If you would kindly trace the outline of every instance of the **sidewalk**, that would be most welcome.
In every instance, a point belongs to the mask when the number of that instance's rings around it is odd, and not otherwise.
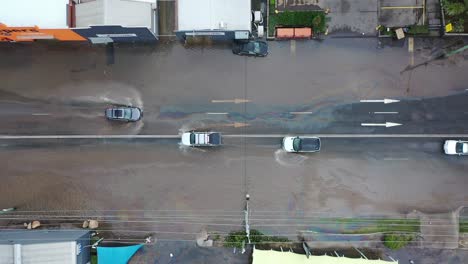
[[[223,263],[236,264],[242,264],[249,263],[249,259],[251,252],[247,251],[242,255],[238,250],[235,254],[232,248],[217,248],[219,247],[204,248],[198,247],[194,241],[190,242],[166,241],[159,241],[154,245],[146,246],[144,247],[136,253],[129,263],[132,264],[145,264],[149,263],[162,264],[191,263],[197,264],[208,263],[225,264]]]
[[[318,5],[324,9],[330,8],[328,16],[330,20],[328,23],[330,34],[337,33],[355,33],[360,35],[375,36],[377,35],[376,27],[378,24],[378,4],[377,0],[318,0]]]
[[[420,218],[421,224],[420,228],[421,236],[422,240],[419,240],[419,246],[422,248],[454,249],[456,249],[459,247],[459,229],[458,210],[453,212],[434,214],[427,214],[419,212],[415,212]]]

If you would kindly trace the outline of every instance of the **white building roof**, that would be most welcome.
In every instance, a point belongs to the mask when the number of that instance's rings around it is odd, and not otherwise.
[[[153,14],[152,9],[156,7],[156,0],[95,0],[97,1],[86,2],[75,5],[76,11],[76,27],[87,27],[91,25],[118,25],[127,26],[146,27],[150,29],[153,27]]]
[[[80,253],[83,241],[89,244],[89,231],[85,230],[13,230],[11,231],[4,231],[0,232],[0,264],[10,264],[14,263],[23,264],[73,264],[77,263],[77,257]],[[88,234],[88,240],[82,240]],[[80,247],[78,247],[77,241],[80,243]]]
[[[24,0],[0,0],[0,22],[9,26],[16,27],[26,27],[37,26],[41,28],[67,28],[67,11],[66,6],[69,2],[69,0],[42,0],[38,1]]]
[[[178,11],[178,31],[201,30],[221,29],[228,30],[247,30],[251,31],[251,0],[179,0],[177,5]],[[219,25],[224,24],[224,29]]]

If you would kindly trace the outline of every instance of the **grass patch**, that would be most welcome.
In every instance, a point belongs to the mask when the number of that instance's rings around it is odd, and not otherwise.
[[[460,221],[459,226],[459,232],[462,233],[468,233],[468,221],[464,220],[466,221]]]
[[[380,219],[344,218],[339,219],[332,219],[328,221],[337,223],[337,227],[342,229],[343,234],[368,234],[372,233],[403,232],[412,232],[416,233],[420,232],[420,221],[417,219]]]
[[[320,11],[297,11],[299,12],[286,11],[276,14],[274,8],[274,4],[272,8],[270,3],[270,12],[268,24],[269,35],[273,36],[275,32],[275,27],[279,26],[288,27],[311,27],[315,33],[324,33],[326,29],[326,21],[324,12]]]
[[[383,243],[386,247],[390,249],[395,250],[402,248],[409,244],[414,238],[414,235],[410,234],[409,234],[389,233],[391,234],[385,234],[383,238]]]
[[[98,262],[97,255],[91,255],[91,264],[97,264]]]
[[[257,230],[253,229],[250,232],[250,237],[251,243],[258,244],[260,243],[263,244],[270,242],[287,242],[291,241],[286,237],[272,236],[268,236]],[[229,235],[225,238],[224,243],[224,247],[233,247],[240,248],[248,242],[247,237],[245,231],[234,231],[229,233]]]

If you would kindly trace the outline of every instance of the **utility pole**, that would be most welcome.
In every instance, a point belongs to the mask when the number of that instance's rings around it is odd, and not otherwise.
[[[247,239],[249,244],[251,243],[250,238],[250,234],[249,217],[249,202],[250,198],[249,194],[246,194],[246,204],[244,212],[245,214],[245,230]]]

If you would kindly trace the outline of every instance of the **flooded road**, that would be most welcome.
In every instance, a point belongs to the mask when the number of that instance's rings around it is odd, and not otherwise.
[[[173,42],[159,44],[156,48],[140,47],[116,47],[115,64],[107,65],[105,47],[21,46],[1,46],[0,74],[2,81],[0,92],[1,122],[0,135],[111,135],[155,134],[176,135],[191,129],[217,130],[227,134],[338,134],[349,133],[466,134],[468,130],[467,83],[468,64],[462,55],[402,73],[413,57],[415,64],[427,60],[432,52],[420,42],[412,56],[405,46],[379,49],[376,39],[331,39],[320,42],[270,42],[270,56],[260,59],[234,56],[228,46],[189,47]],[[283,216],[293,221],[309,214],[337,216],[403,214],[414,209],[425,211],[447,211],[465,204],[467,200],[466,158],[445,156],[442,151],[443,138],[422,139],[323,139],[322,152],[308,155],[292,155],[281,150],[281,138],[226,138],[224,147],[210,150],[180,147],[178,139],[140,140],[99,140],[1,141],[0,159],[2,182],[0,205],[4,208],[14,205],[26,210],[143,210],[181,210],[187,214],[212,215],[202,224],[181,224],[175,230],[191,233],[198,232],[201,227],[213,225],[225,232],[241,225],[245,194],[250,193],[252,211],[269,218]],[[104,119],[104,108],[118,104],[142,107],[144,119],[136,123],[115,124]],[[361,123],[378,123],[399,122],[397,127],[363,127]],[[228,215],[230,222],[220,226],[212,210]],[[359,102],[364,99],[385,99],[401,100],[392,104]],[[154,225],[163,228],[167,221]],[[120,218],[129,219],[123,212]]]
[[[237,129],[231,129],[232,123],[247,123],[246,132],[253,133],[367,133],[374,129],[361,129],[360,123],[387,121],[405,124],[398,128],[375,131],[388,133],[463,133],[467,131],[466,122],[468,109],[460,104],[467,97],[468,64],[461,55],[442,61],[437,61],[409,72],[400,73],[409,65],[411,55],[416,63],[427,60],[432,52],[421,43],[412,55],[403,47],[387,47],[377,50],[377,39],[329,39],[322,42],[296,42],[291,50],[291,42],[270,42],[270,56],[263,58],[247,58],[233,55],[227,45],[185,47],[177,42],[161,43],[156,48],[142,47],[116,47],[115,64],[106,65],[105,48],[80,46],[74,49],[59,46],[47,47],[22,47],[13,51],[3,46],[0,73],[4,84],[0,89],[2,107],[24,114],[23,105],[33,104],[41,108],[37,112],[21,116],[22,123],[7,119],[0,128],[1,134],[176,134],[182,129],[211,129],[234,133]],[[138,106],[146,113],[140,125],[117,127],[100,118],[106,106],[115,104]],[[359,104],[359,100],[385,98],[407,100],[405,104]],[[248,100],[248,103],[214,103],[215,100]],[[398,112],[393,116],[377,115],[373,112]],[[37,113],[50,114],[47,118],[32,115]],[[46,128],[39,127],[39,122],[45,122]],[[63,122],[66,115],[72,122]],[[449,111],[455,115],[443,115]],[[426,103],[423,98],[432,99]],[[304,112],[310,115],[297,115]]]

